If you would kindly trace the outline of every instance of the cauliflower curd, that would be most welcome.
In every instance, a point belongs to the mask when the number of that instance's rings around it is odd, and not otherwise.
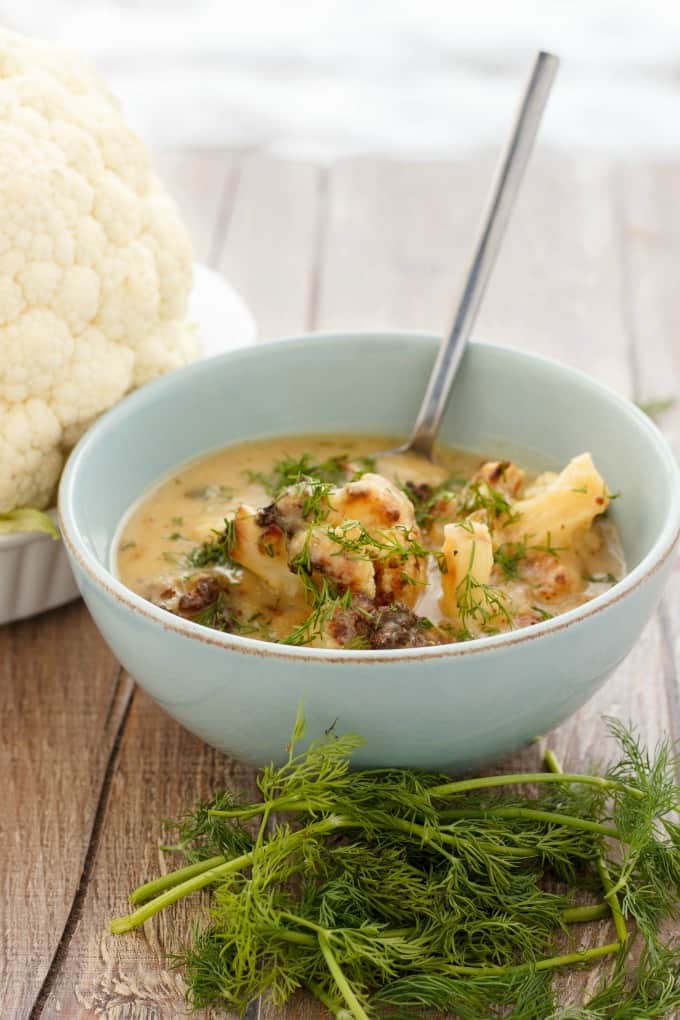
[[[390,437],[319,438],[299,437],[241,444],[190,465],[150,494],[134,512],[123,530],[118,557],[120,577],[133,590],[173,613],[212,628],[271,641],[328,648],[385,649],[452,643],[530,625],[579,605],[609,587],[622,573],[623,563],[613,522],[604,518],[611,497],[589,454],[576,457],[558,474],[547,472],[532,480],[510,461],[482,461],[472,455],[443,450],[441,468],[413,455],[385,455],[375,461],[364,453],[396,444]]]
[[[196,355],[196,337],[185,319],[192,274],[192,248],[174,205],[153,173],[144,145],[125,124],[117,103],[93,69],[72,53],[0,29],[0,514],[26,505],[45,509],[51,502],[66,453],[90,422],[132,389],[162,373],[185,364]]]

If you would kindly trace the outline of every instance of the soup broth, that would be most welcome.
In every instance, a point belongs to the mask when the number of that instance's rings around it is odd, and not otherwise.
[[[613,584],[624,572],[623,558],[615,528],[606,512],[611,496],[587,453],[577,457],[561,472],[529,477],[517,464],[441,447],[435,465],[409,453],[374,458],[373,451],[397,446],[394,436],[288,436],[236,444],[184,466],[146,495],[125,520],[116,552],[120,580],[142,597],[178,615],[214,629],[268,641],[321,647],[367,649],[423,646],[460,641],[534,624],[586,602]]]

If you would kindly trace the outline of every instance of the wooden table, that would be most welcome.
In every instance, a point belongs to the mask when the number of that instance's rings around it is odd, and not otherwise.
[[[0,1014],[4,1019],[105,1017],[120,1020],[163,1020],[184,1015],[182,977],[162,959],[186,929],[197,903],[182,904],[131,938],[114,938],[106,933],[108,918],[124,910],[128,889],[163,866],[158,846],[161,818],[175,815],[224,782],[253,783],[250,771],[181,730],[127,676],[104,645],[82,604],[78,603],[36,619],[0,629],[0,773],[5,794],[0,820],[1,891]],[[458,162],[399,162],[384,158],[359,158],[322,166],[250,153],[186,151],[159,153],[158,166],[183,209],[201,259],[228,275],[254,310],[263,338],[314,329],[393,327],[443,329],[493,166],[494,153],[478,153]],[[640,401],[680,393],[680,167],[542,153],[533,162],[481,316],[477,335],[565,360]],[[648,742],[667,732],[680,738],[680,572],[677,567],[664,602],[633,652],[592,702],[550,737],[571,770],[606,753],[601,713],[635,719]],[[324,1015],[316,1004],[300,1000],[284,1016],[307,1020]],[[662,426],[680,443],[680,408],[663,415]],[[255,1003],[251,1020],[284,1015]],[[522,765],[539,766],[539,747],[521,754]],[[571,976],[571,993],[588,976]]]

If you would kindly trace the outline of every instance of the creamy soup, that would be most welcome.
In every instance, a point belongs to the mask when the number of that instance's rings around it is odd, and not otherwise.
[[[534,478],[516,464],[440,447],[435,465],[409,453],[374,457],[374,451],[397,446],[394,436],[289,436],[241,443],[190,463],[149,492],[124,521],[117,550],[118,575],[129,588],[170,612],[213,629],[274,642],[330,648],[381,649],[450,643],[532,625],[579,605],[608,589],[625,571],[616,529],[607,512],[612,496],[588,454],[577,455],[560,473],[546,472]]]

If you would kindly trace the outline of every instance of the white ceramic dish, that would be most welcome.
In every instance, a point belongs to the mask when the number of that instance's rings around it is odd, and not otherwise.
[[[0,625],[32,616],[67,603],[80,596],[62,544],[43,534],[31,534],[0,535]],[[206,358],[252,344],[256,338],[256,325],[252,314],[232,286],[218,273],[199,263],[195,265],[194,283],[189,306],[189,318],[198,324],[201,346],[201,358]]]

